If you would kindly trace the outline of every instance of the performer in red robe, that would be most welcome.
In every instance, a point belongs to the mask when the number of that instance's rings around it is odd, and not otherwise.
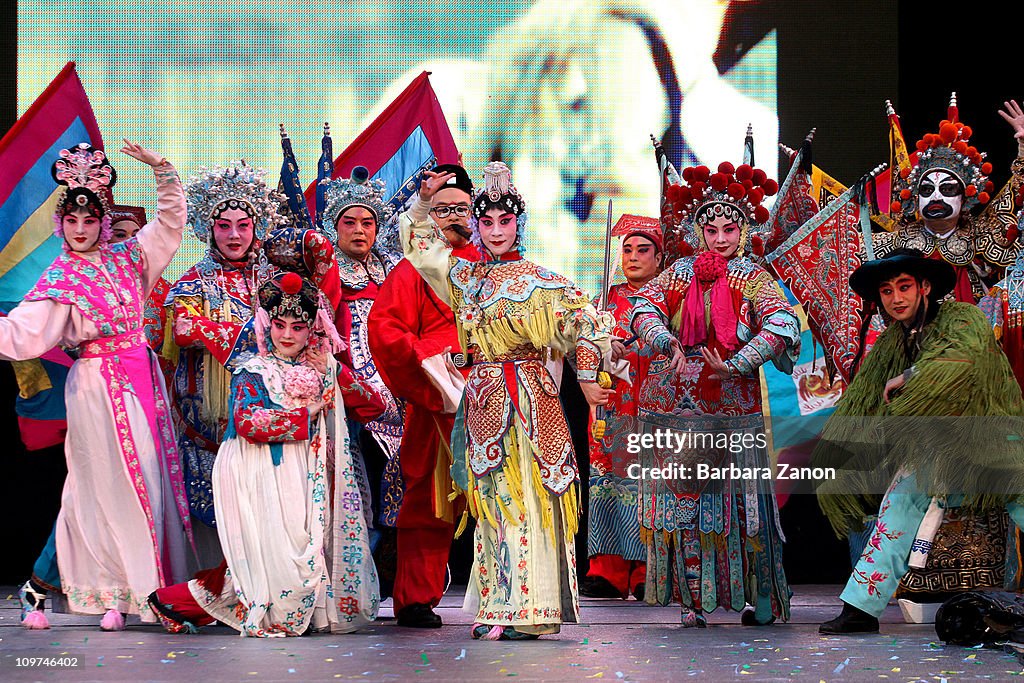
[[[449,470],[451,459],[449,443],[458,396],[446,396],[429,377],[424,362],[436,364],[436,370],[447,370],[443,358],[460,349],[454,316],[450,308],[430,288],[409,261],[403,260],[393,269],[379,291],[369,317],[370,349],[383,379],[395,396],[406,401],[406,418],[401,447],[400,467],[406,488],[397,519],[398,533],[397,571],[393,594],[395,612],[400,626],[431,628],[443,626],[440,616],[433,612],[444,592],[446,566],[455,528],[454,523],[460,511],[447,499],[452,487]],[[474,261],[480,259],[476,246],[470,243],[469,216],[473,185],[466,171],[458,165],[442,165],[427,173],[409,212],[399,219],[419,224],[431,217],[452,246],[454,256]],[[464,379],[468,374],[469,362],[458,352],[451,357]],[[462,386],[457,381],[448,393],[453,394]]]
[[[378,235],[392,217],[393,209],[385,198],[385,181],[370,178],[366,167],[356,166],[349,178],[338,178],[324,183],[325,203],[321,230],[335,244],[341,292],[335,313],[335,328],[348,347],[336,357],[343,368],[360,381],[371,386],[384,401],[385,411],[374,419],[364,423],[350,421],[348,426],[356,464],[366,475],[361,491],[365,499],[372,500],[370,526],[370,546],[374,554],[382,599],[390,597],[394,580],[397,551],[396,524],[403,491],[399,462],[399,450],[404,419],[404,405],[396,399],[382,379],[369,345],[368,318],[384,279],[400,258]]]
[[[590,465],[588,525],[589,571],[580,586],[580,594],[591,597],[628,598],[631,593],[639,600],[643,600],[646,571],[647,547],[641,540],[638,506],[639,490],[637,479],[628,477],[627,469],[638,457],[628,452],[627,441],[630,434],[639,433],[637,392],[647,373],[652,351],[635,340],[624,344],[633,336],[629,329],[629,320],[633,307],[628,298],[661,272],[664,259],[664,239],[658,219],[626,214],[621,217],[611,234],[621,238],[620,263],[626,282],[610,287],[605,307],[615,318],[613,356],[628,360],[630,383],[619,380],[613,385],[614,399],[604,412],[605,431],[600,435],[592,426],[590,442]]]

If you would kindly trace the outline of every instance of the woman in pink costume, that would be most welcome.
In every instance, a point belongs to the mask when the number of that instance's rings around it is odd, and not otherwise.
[[[67,422],[66,453],[68,473],[56,526],[56,547],[62,587],[72,613],[102,615],[101,629],[123,630],[125,614],[138,614],[146,622],[157,621],[145,599],[156,588],[183,578],[189,519],[163,381],[155,356],[147,344],[142,320],[148,295],[179,247],[186,214],[185,199],[176,169],[158,154],[127,141],[122,152],[153,167],[158,191],[158,215],[134,237],[111,245],[110,189],[116,177],[103,152],[82,144],[61,153],[52,170],[57,183],[67,186],[55,213],[56,234],[65,240],[64,250],[7,318],[0,319],[0,358],[13,361],[37,358],[56,346],[77,350],[78,359],[70,370],[66,385]],[[33,611],[27,617],[46,622],[42,612]]]

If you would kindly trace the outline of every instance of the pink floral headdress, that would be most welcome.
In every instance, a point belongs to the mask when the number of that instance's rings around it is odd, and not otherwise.
[[[86,209],[101,219],[101,230],[98,242],[103,244],[109,241],[112,235],[110,210],[112,203],[112,188],[116,181],[116,173],[102,150],[95,149],[87,143],[81,143],[69,149],[62,149],[51,170],[52,177],[59,184],[69,188],[60,196],[54,216],[55,234],[63,240],[63,216],[81,208]],[[65,241],[64,249],[69,249]]]

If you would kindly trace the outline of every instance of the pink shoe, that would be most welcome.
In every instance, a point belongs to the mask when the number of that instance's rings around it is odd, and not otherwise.
[[[19,590],[19,598],[22,610],[21,624],[28,630],[43,630],[51,628],[43,610],[45,602],[46,594],[36,591],[29,580]]]
[[[119,611],[110,609],[104,615],[100,623],[101,630],[106,631],[123,631],[125,628],[125,621],[124,617]]]

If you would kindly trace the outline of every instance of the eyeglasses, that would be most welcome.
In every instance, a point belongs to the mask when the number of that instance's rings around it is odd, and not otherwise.
[[[438,218],[442,219],[446,218],[453,213],[459,217],[465,217],[469,215],[470,210],[469,206],[463,205],[451,205],[432,208],[431,210]]]

